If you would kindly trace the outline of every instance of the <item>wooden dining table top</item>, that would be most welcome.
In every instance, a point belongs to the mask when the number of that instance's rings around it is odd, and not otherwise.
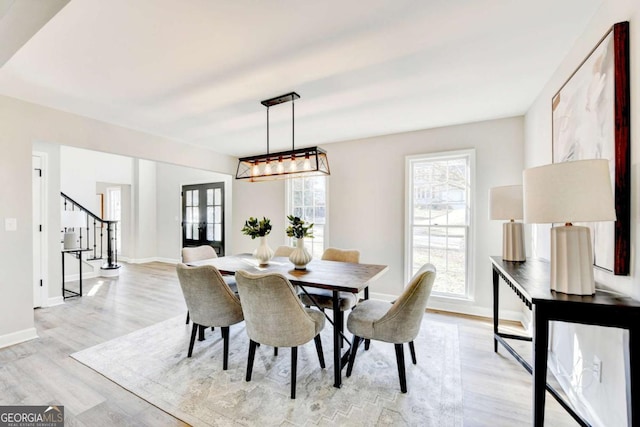
[[[187,263],[192,266],[207,265],[213,265],[224,275],[232,275],[241,270],[254,274],[279,273],[288,279],[292,284],[346,292],[357,293],[367,288],[370,283],[380,277],[388,270],[388,266],[384,265],[353,263],[312,259],[307,265],[306,270],[295,270],[293,265],[287,257],[275,257],[270,260],[268,265],[260,266],[257,260],[250,254],[239,254]]]

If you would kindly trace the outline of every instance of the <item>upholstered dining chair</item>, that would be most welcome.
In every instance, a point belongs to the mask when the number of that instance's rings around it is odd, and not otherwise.
[[[295,248],[290,246],[282,245],[284,246],[279,246],[274,252],[274,257],[287,257],[292,253]]]
[[[256,347],[261,344],[277,347],[291,347],[291,398],[295,399],[296,391],[297,347],[314,339],[321,368],[325,368],[325,365],[320,334],[325,324],[325,318],[321,312],[303,307],[292,285],[283,275],[276,273],[260,274],[256,275],[240,270],[235,274],[246,325],[246,330],[250,340],[246,377],[246,382],[251,380]]]
[[[358,304],[349,315],[347,322],[347,328],[353,335],[353,340],[346,377],[350,376],[352,372],[358,347],[362,339],[377,340],[394,344],[401,391],[407,393],[403,343],[409,343],[413,365],[417,363],[413,341],[418,335],[423,317],[436,275],[435,267],[431,264],[424,264],[414,276],[399,298],[392,303],[375,300],[367,300]]]
[[[198,330],[202,331],[207,327],[221,327],[223,339],[223,370],[227,370],[229,343],[229,327],[244,320],[242,309],[239,298],[229,287],[218,270],[213,266],[208,265],[193,267],[180,263],[176,267],[179,280],[186,303],[192,318],[193,324],[188,353],[188,357],[192,356],[195,338]]]
[[[194,247],[184,247],[181,252],[182,258],[182,262],[186,264],[197,261],[214,258],[217,258],[217,254],[212,246],[205,245]],[[223,276],[224,280],[235,293],[237,293],[237,288],[235,283],[235,279],[231,276]],[[186,319],[186,323],[188,324],[190,320],[190,316],[188,311]],[[204,339],[203,335],[201,338]]]
[[[306,290],[299,294],[300,299],[304,305],[308,307],[317,306],[323,311],[326,309],[333,309],[333,303],[332,290],[315,289]],[[331,248],[324,250],[321,260],[336,261],[354,263],[359,263],[360,254],[359,250]],[[357,295],[347,292],[339,292],[339,301],[340,313],[334,313],[334,322],[339,321],[342,326],[343,331],[344,320],[343,313],[353,307],[357,301]]]

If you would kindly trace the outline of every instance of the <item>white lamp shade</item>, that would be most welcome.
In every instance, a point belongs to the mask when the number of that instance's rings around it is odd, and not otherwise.
[[[61,213],[61,224],[63,228],[67,228],[86,227],[87,222],[86,221],[86,214],[80,211],[75,211],[63,210]]]
[[[508,220],[523,219],[523,187],[520,185],[511,185],[509,186],[504,186],[491,188],[489,191],[489,220]]]
[[[578,222],[611,221],[616,220],[615,208],[608,160],[603,159],[584,160],[558,163],[527,169],[523,172],[524,218],[525,223],[571,223]]]

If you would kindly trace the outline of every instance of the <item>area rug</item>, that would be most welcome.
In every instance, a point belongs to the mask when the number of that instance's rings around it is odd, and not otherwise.
[[[341,389],[333,388],[332,339],[330,324],[323,331],[322,338],[327,369],[320,369],[313,341],[298,349],[297,395],[295,400],[290,399],[290,350],[283,347],[275,357],[272,347],[262,346],[257,349],[251,382],[245,382],[248,342],[243,323],[231,327],[230,340],[229,369],[222,371],[222,342],[220,330],[207,330],[205,342],[196,341],[192,359],[186,357],[191,325],[185,325],[183,315],[70,355],[75,359],[171,415],[193,426],[338,425],[368,426],[377,425],[461,426],[463,417],[458,335],[457,326],[428,320],[423,321],[420,334],[415,341],[418,364],[413,366],[408,350],[405,346],[408,393],[400,394],[394,345],[373,341],[369,351],[360,348],[351,378],[344,377]]]

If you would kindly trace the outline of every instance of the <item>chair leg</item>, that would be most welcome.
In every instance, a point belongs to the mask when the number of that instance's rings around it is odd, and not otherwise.
[[[278,347],[274,347],[274,356],[278,356]]]
[[[297,347],[292,347],[291,350],[291,399],[295,399],[296,391],[297,364]]]
[[[348,366],[346,374],[347,377],[350,377],[352,372],[353,367],[355,360],[358,347],[362,338],[358,336],[354,335],[353,337],[352,344],[351,353],[350,353]]]
[[[200,341],[204,341],[205,339],[205,326],[200,325],[199,328],[199,335],[198,340]]]
[[[188,310],[186,318],[186,324],[189,324],[190,320],[190,314]]]
[[[414,343],[412,340],[410,343],[409,341],[409,346],[411,354],[413,364],[416,365],[417,363],[416,355],[415,350]]]
[[[197,332],[199,328],[198,324],[193,323],[191,337],[188,352],[188,357],[191,357],[192,355],[194,344]]]
[[[323,353],[321,337],[319,333],[314,339],[315,344],[321,368],[324,369],[325,367],[325,362]]]
[[[252,340],[250,340],[250,344],[248,356],[248,359],[246,375],[246,380],[248,383],[251,379],[254,360],[256,348],[258,343],[257,343]]]
[[[223,327],[221,328],[223,339],[223,370],[227,370],[228,364],[229,342],[229,327],[227,326],[228,327]]]
[[[370,339],[365,339],[365,343],[364,345],[365,351],[368,351],[370,346]]]
[[[401,343],[399,344],[395,344],[395,349],[399,376],[401,392],[405,393],[407,392],[406,377],[405,369],[404,356],[403,344]]]

